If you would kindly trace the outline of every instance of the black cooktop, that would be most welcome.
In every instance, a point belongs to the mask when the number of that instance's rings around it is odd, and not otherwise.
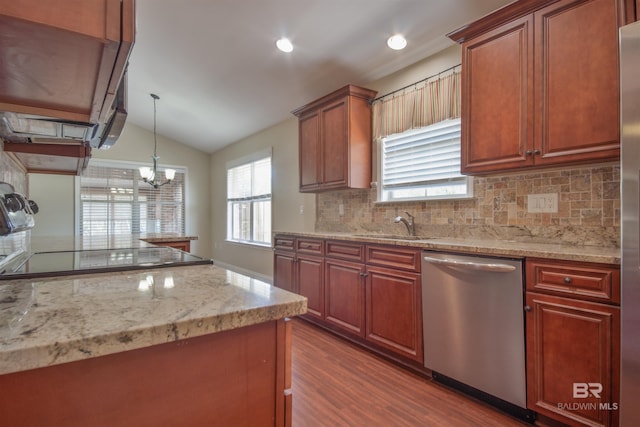
[[[152,268],[209,264],[213,264],[212,260],[204,259],[183,251],[167,247],[148,247],[138,248],[43,252],[33,253],[25,260],[12,266],[8,265],[0,272],[0,280],[46,277],[116,271],[139,270]]]

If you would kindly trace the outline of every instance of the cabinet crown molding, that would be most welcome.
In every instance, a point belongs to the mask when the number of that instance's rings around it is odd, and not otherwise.
[[[295,116],[300,117],[308,111],[313,110],[321,106],[331,102],[336,99],[348,96],[360,98],[370,101],[374,99],[377,93],[377,91],[372,90],[350,84],[343,87],[322,97],[296,109],[291,112]]]
[[[560,0],[520,0],[509,4],[471,23],[465,25],[445,35],[455,42],[460,43],[496,28],[508,22],[526,15],[547,5]]]

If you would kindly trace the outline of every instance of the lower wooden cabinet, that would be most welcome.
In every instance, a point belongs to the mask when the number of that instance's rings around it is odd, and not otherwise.
[[[320,257],[297,255],[295,270],[297,287],[297,293],[307,298],[307,312],[306,316],[314,317],[320,319],[324,319],[324,259]]]
[[[366,339],[421,363],[423,363],[422,332],[421,291],[421,279],[419,274],[386,268],[368,266],[366,273],[366,315]]]
[[[166,242],[156,243],[157,245],[162,246],[175,248],[181,250],[185,252],[190,252],[190,243],[189,239],[184,241],[180,241]]]
[[[618,386],[619,356],[620,311],[618,307],[534,293],[528,293],[527,304],[531,309],[527,316],[528,403],[529,409],[562,421],[570,425],[609,426],[617,425]]]
[[[279,251],[274,251],[274,286],[278,287],[285,290],[296,293],[298,292],[296,284],[295,259],[295,252]]]
[[[307,297],[308,312],[303,317],[374,350],[394,357],[406,364],[423,367],[422,309],[420,265],[420,249],[367,244],[351,241],[324,240],[320,246],[317,239],[277,234],[274,246],[274,285],[281,288]]]
[[[365,265],[363,264],[331,259],[325,259],[325,321],[361,337],[365,337],[364,283]]]
[[[527,406],[541,415],[572,426],[618,426],[618,418],[620,363],[620,279],[618,266],[562,261],[531,259],[526,260],[527,288],[526,303],[527,375]]]

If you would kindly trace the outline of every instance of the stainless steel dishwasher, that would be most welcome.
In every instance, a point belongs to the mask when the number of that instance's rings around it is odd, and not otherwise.
[[[526,386],[523,276],[521,259],[492,258],[424,251],[422,261],[422,282],[423,322],[425,366],[432,370],[434,379],[484,400],[520,418],[530,421],[534,419],[534,412],[526,410]]]

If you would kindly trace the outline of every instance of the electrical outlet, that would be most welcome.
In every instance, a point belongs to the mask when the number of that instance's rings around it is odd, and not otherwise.
[[[344,214],[344,206],[343,204],[339,204],[338,209],[339,216],[343,216]]]
[[[299,212],[301,215],[304,214],[304,205],[300,204],[302,205],[299,205]]]
[[[532,194],[528,195],[528,213],[558,213],[558,193],[547,193],[545,194]]]

